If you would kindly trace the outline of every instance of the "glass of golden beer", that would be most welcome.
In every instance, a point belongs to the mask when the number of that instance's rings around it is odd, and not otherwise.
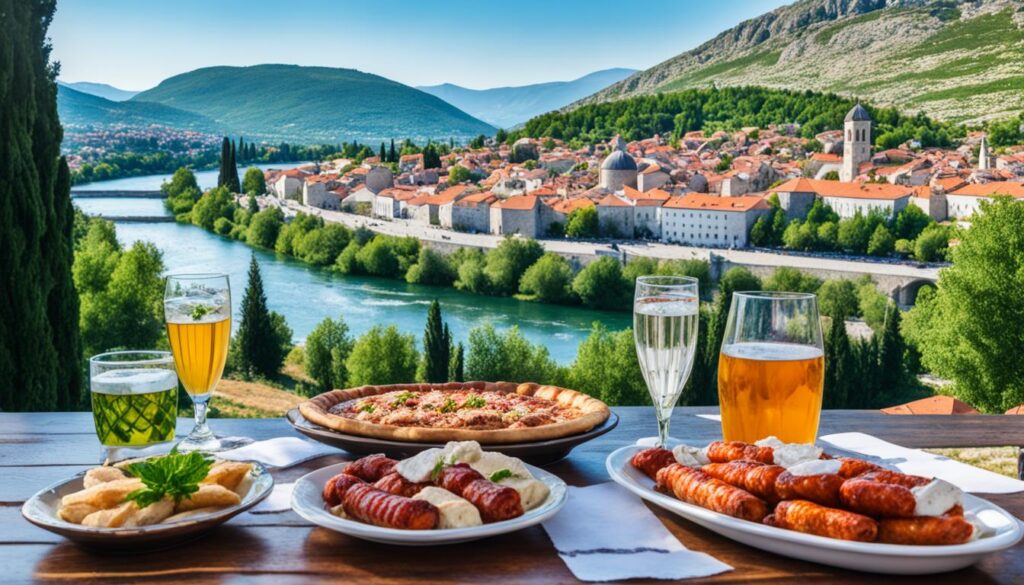
[[[215,436],[207,424],[207,410],[214,390],[223,375],[231,334],[231,297],[228,276],[219,274],[173,275],[167,278],[164,301],[165,318],[169,340],[179,381],[193,401],[195,426],[188,436],[177,446],[181,452],[195,451],[216,452],[235,448],[250,443],[250,439],[237,437],[223,438]]]
[[[822,336],[815,294],[776,292],[734,292],[721,349],[718,371],[718,387],[724,440],[752,442],[774,435],[784,442],[813,443],[816,439],[822,402],[824,364]]]

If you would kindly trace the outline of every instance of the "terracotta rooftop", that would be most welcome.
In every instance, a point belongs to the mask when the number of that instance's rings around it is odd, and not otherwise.
[[[680,197],[672,197],[665,203],[664,208],[687,209],[700,209],[712,211],[737,212],[744,212],[754,209],[765,209],[769,207],[768,203],[763,197],[751,196],[729,197],[722,197],[711,195],[690,193]]]
[[[961,195],[987,197],[997,195],[1009,195],[1016,198],[1024,198],[1024,183],[1006,182],[991,182],[980,184],[976,183],[967,185],[950,193],[952,195]]]
[[[882,413],[900,415],[939,415],[962,414],[977,414],[978,411],[966,403],[950,396],[934,396],[907,403],[882,409]]]
[[[503,201],[497,202],[491,206],[506,210],[512,210],[523,211],[535,209],[538,199],[536,196],[530,195],[520,195],[511,197]]]
[[[880,183],[868,183],[846,182],[797,178],[769,190],[773,192],[812,192],[822,197],[831,197],[859,199],[894,200],[909,196],[913,193],[910,187]]]

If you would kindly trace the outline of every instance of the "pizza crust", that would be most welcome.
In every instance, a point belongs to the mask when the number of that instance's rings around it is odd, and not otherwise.
[[[333,390],[319,395],[299,405],[300,412],[310,422],[345,434],[389,440],[431,443],[473,440],[485,445],[533,442],[561,438],[585,432],[603,423],[611,415],[608,406],[601,401],[580,392],[555,386],[526,383],[520,384],[505,382],[451,382],[443,384],[405,384],[366,386],[342,390]],[[367,422],[337,415],[330,411],[335,405],[355,399],[396,391],[415,391],[426,392],[434,390],[450,391],[463,390],[492,391],[521,394],[554,401],[566,408],[572,407],[580,410],[582,415],[572,420],[524,428],[479,430],[415,427],[405,427]]]

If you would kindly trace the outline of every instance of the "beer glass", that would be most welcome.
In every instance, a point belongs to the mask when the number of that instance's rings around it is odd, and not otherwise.
[[[117,351],[97,355],[89,359],[91,404],[97,437],[106,450],[106,460],[118,460],[117,453],[173,440],[175,436],[178,382],[171,353],[162,351]]]
[[[691,277],[667,276],[642,276],[637,279],[634,300],[634,338],[641,371],[653,401],[658,425],[658,446],[666,446],[670,422],[674,407],[690,375],[696,350],[699,313],[698,280]]]
[[[769,292],[737,292],[733,296],[721,350],[718,371],[718,386],[723,433],[725,441],[753,442],[774,435],[785,442],[812,443],[816,440],[822,402],[824,367],[822,336],[815,294],[804,293]]]
[[[215,452],[236,448],[252,441],[244,438],[222,438],[214,435],[206,421],[209,401],[217,384],[221,379],[226,362],[231,332],[231,299],[228,276],[219,274],[173,275],[167,278],[164,302],[167,331],[179,380],[193,402],[195,426],[190,433],[177,447],[183,452],[194,451]]]

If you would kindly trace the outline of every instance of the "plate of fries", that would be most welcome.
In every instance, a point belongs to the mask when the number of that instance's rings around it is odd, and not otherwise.
[[[170,454],[93,468],[42,490],[25,502],[21,513],[30,523],[84,545],[113,549],[161,548],[189,540],[223,523],[258,504],[271,493],[274,481],[269,472],[260,463],[219,460],[198,453],[180,454],[173,450]]]

